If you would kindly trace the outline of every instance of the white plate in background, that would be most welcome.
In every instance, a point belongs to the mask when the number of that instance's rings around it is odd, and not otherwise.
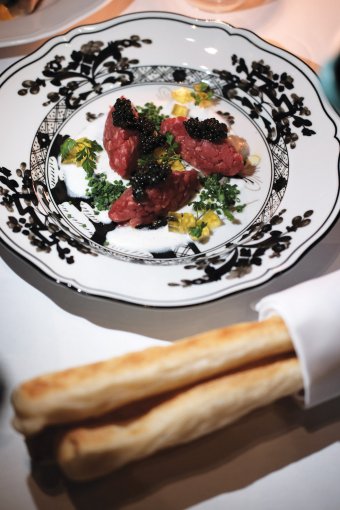
[[[38,7],[32,14],[24,16],[18,16],[8,21],[0,21],[0,48],[20,45],[29,43],[52,36],[70,27],[96,11],[105,4],[108,0],[43,0]]]

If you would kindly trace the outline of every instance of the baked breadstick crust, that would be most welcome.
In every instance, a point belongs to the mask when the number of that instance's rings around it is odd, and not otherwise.
[[[153,347],[100,362],[40,376],[24,383],[12,393],[12,402],[15,412],[13,424],[17,430],[27,436],[37,433],[47,426],[71,422],[102,415],[129,403],[183,387],[201,380],[270,356],[290,352],[293,348],[288,331],[282,319],[278,317],[272,317],[264,321],[242,323],[196,335],[166,346]]]
[[[100,477],[133,461],[149,456],[158,451],[191,441],[230,424],[254,409],[267,405],[280,398],[302,390],[303,384],[299,362],[295,357],[254,368],[237,372],[198,384],[190,389],[184,390],[175,396],[155,407],[145,415],[126,424],[114,424],[96,427],[77,428],[66,433],[58,446],[57,457],[59,465],[66,476],[72,480],[85,481]]]

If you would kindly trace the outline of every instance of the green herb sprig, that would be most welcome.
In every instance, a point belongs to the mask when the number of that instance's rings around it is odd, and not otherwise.
[[[212,174],[201,179],[203,187],[200,193],[198,200],[192,202],[192,206],[195,211],[199,213],[203,213],[209,210],[213,210],[219,215],[223,214],[227,219],[233,222],[235,219],[234,212],[241,213],[245,207],[245,204],[241,204],[239,196],[240,190],[236,184],[230,184],[229,179],[218,174]]]
[[[143,106],[136,106],[136,108],[140,116],[143,116],[147,118],[154,123],[156,130],[158,131],[162,122],[165,118],[169,118],[167,117],[169,116],[162,113],[161,112],[163,108],[162,106],[157,106],[152,102],[148,102]]]
[[[73,162],[83,167],[83,168],[88,175],[93,175],[97,162],[97,153],[102,151],[103,147],[95,140],[90,140],[86,138],[82,138],[78,140],[75,140],[71,138],[67,138],[61,146],[60,150],[62,158],[62,162]]]
[[[162,164],[171,166],[175,161],[183,161],[178,151],[179,145],[175,140],[174,135],[169,132],[165,132],[165,141],[164,145],[160,149],[160,154],[154,153],[146,154],[142,156],[138,159],[138,167],[142,168],[147,165],[154,161],[157,161]]]
[[[88,187],[86,193],[97,212],[107,210],[121,195],[127,187],[122,181],[116,180],[110,183],[104,173],[95,173],[97,165],[98,152],[101,152],[103,149],[99,143],[94,140],[90,140],[86,138],[75,140],[71,138],[67,138],[61,146],[60,151],[63,163],[74,163],[84,169],[86,173],[86,179],[88,183]]]

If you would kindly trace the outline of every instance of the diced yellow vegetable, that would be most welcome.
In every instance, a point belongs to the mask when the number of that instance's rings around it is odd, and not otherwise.
[[[187,229],[194,227],[196,223],[196,220],[193,214],[189,213],[182,213],[182,225],[186,232],[189,230]]]
[[[200,100],[199,107],[204,108],[206,108],[212,105],[213,103],[211,99],[205,99],[204,95],[205,96],[208,96],[204,93],[201,94],[202,98],[202,99]]]
[[[212,230],[220,226],[222,222],[218,215],[213,211],[207,211],[199,220],[191,213],[183,213],[171,212],[169,213],[168,226],[169,231],[178,233],[187,234],[195,241],[204,242],[210,237]],[[201,227],[203,228],[196,230],[201,232],[199,236],[194,235],[191,229],[195,227]]]
[[[214,211],[210,210],[208,210],[208,211],[204,213],[201,219],[204,223],[206,223],[210,230],[212,230],[222,225],[222,222],[220,218]]]
[[[209,86],[204,82],[200,82],[193,85],[194,93],[193,92],[195,102],[199,107],[204,108],[211,106],[213,103],[213,95],[211,90]]]
[[[171,170],[176,171],[181,171],[185,170],[185,168],[183,164],[180,160],[175,160],[171,165]]]
[[[196,224],[196,220],[193,214],[189,213],[183,213],[169,212],[168,228],[170,232],[187,233],[189,228],[193,228]]]
[[[196,241],[203,241],[207,240],[210,236],[210,232],[211,233],[209,228],[206,224],[202,229],[201,234],[199,237],[194,236],[196,235],[190,234],[190,236],[191,238]],[[202,220],[198,220],[196,223],[197,227],[198,226],[202,225]]]
[[[193,102],[193,98],[191,94],[191,90],[185,87],[181,87],[172,91],[172,98],[182,104],[185,104],[189,102]]]
[[[260,162],[261,159],[260,156],[253,154],[255,155],[250,155],[248,158],[250,164],[254,166],[257,166]]]
[[[188,114],[189,110],[187,107],[176,103],[173,107],[172,110],[172,115],[177,116],[182,116],[186,117]]]

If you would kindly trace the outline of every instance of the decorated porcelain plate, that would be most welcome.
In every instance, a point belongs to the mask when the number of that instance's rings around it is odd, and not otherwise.
[[[73,25],[96,11],[108,1],[106,0],[41,0],[33,14],[27,15],[16,16],[12,19],[7,21],[0,21],[0,47],[7,47],[30,43],[42,39],[49,37],[67,29]]]
[[[11,67],[1,76],[0,175],[1,186],[0,223],[3,242],[51,278],[70,287],[90,294],[148,306],[175,307],[203,303],[260,285],[293,265],[331,226],[339,212],[339,120],[320,90],[318,78],[312,70],[296,57],[265,42],[252,33],[220,22],[198,21],[175,14],[151,12],[123,16],[100,24],[69,32],[66,36],[53,38],[34,53]]]

